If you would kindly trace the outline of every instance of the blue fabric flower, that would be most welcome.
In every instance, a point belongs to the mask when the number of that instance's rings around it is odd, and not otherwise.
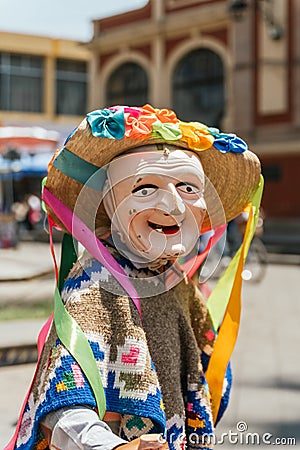
[[[236,153],[242,153],[248,149],[248,147],[246,143],[242,139],[238,137],[234,134],[219,133],[219,134],[215,136],[214,147],[218,149],[220,152],[225,153],[231,152]]]
[[[108,109],[98,110],[93,111],[87,114],[87,119],[90,126],[93,136],[119,140],[124,137],[125,130],[124,109],[120,108],[115,110]]]

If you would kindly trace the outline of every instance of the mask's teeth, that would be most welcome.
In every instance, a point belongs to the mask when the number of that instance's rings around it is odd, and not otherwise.
[[[156,228],[156,232],[157,231],[161,233],[163,232],[163,229],[161,228]]]

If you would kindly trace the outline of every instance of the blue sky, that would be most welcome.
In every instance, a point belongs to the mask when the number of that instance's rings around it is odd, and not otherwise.
[[[92,20],[139,8],[146,4],[148,0],[0,0],[0,31],[6,31],[47,36],[53,37],[88,41],[92,36]]]

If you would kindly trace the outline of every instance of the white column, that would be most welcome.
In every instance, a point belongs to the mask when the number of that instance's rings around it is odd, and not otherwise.
[[[150,84],[150,101],[154,106],[159,107],[166,106],[167,99],[166,92],[166,72],[165,63],[163,59],[164,46],[164,42],[162,36],[156,36],[152,42],[152,70]]]
[[[104,102],[104,98],[103,87],[100,82],[101,72],[99,68],[99,54],[94,52],[90,61],[88,70],[89,80],[88,87],[89,85],[88,92],[88,110],[91,111],[98,108],[102,107]]]
[[[163,20],[164,14],[164,0],[154,0],[152,1],[153,13],[153,20],[156,22]]]

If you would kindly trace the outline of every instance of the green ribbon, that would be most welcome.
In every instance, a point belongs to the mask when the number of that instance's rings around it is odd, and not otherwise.
[[[94,394],[98,411],[98,414],[101,420],[105,414],[106,406],[106,400],[103,386],[95,358],[89,343],[85,335],[73,317],[67,311],[61,297],[59,289],[61,288],[65,279],[68,274],[70,269],[77,258],[76,244],[72,236],[65,234],[62,243],[62,251],[61,264],[59,276],[59,287],[55,287],[54,304],[54,322],[58,338],[77,362],[88,381]]]
[[[106,180],[106,171],[103,169],[81,158],[70,151],[66,148],[63,148],[53,162],[53,166],[69,177],[74,179],[82,184],[101,192],[103,191],[103,187]]]
[[[232,289],[237,269],[241,251],[241,246],[232,259],[224,273],[219,280],[208,299],[207,303],[207,307],[210,313],[213,324],[216,330],[218,329],[225,313]],[[252,199],[252,205],[254,218],[251,229],[248,236],[246,238],[244,260],[245,261],[256,227],[259,216],[259,209],[263,192],[264,180],[261,174],[259,183]]]
[[[47,177],[45,177],[42,179],[41,186],[41,191],[43,194],[43,190],[45,186],[47,181]],[[44,202],[42,199],[41,206],[43,211],[47,213],[46,207]]]
[[[76,239],[71,235],[66,233],[63,235],[62,246],[61,257],[61,261],[59,273],[59,279],[58,281],[59,291],[61,291],[63,285],[73,265],[77,261],[78,255],[78,243]]]

